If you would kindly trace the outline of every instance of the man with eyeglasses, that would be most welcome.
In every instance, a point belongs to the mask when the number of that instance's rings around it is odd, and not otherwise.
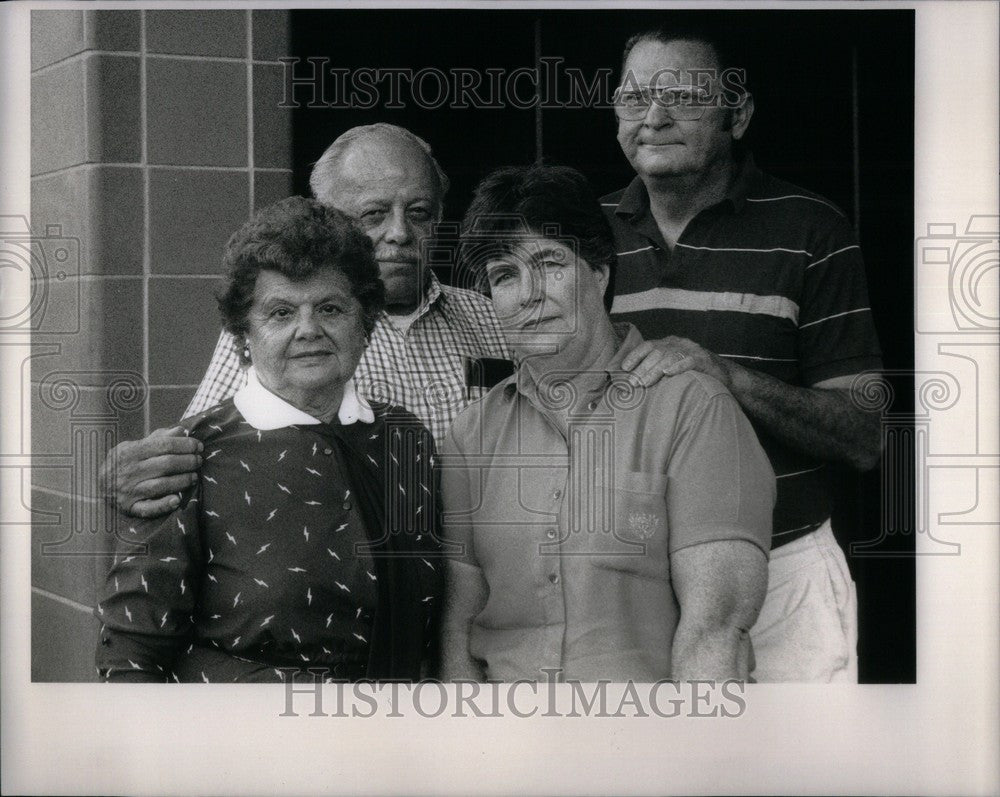
[[[836,462],[864,470],[880,460],[880,420],[857,399],[872,372],[881,369],[880,352],[868,304],[865,273],[855,234],[841,212],[822,197],[760,172],[742,143],[755,108],[742,70],[736,69],[717,40],[698,30],[658,30],[637,34],[625,44],[621,82],[615,97],[619,144],[637,175],[628,187],[601,200],[615,234],[618,264],[614,279],[613,317],[634,324],[646,340],[621,363],[647,383],[690,368],[714,376],[730,390],[751,420],[774,469],[778,486],[767,597],[752,633],[758,681],[857,681],[857,605],[854,585],[830,525],[832,498],[827,465]]]

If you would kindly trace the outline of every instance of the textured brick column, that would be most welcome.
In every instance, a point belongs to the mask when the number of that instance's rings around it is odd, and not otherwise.
[[[46,262],[44,307],[36,314],[30,377],[32,383],[33,633],[32,677],[36,680],[91,680],[95,624],[89,615],[115,531],[107,511],[94,500],[94,474],[111,445],[177,422],[207,364],[220,328],[214,300],[223,243],[255,208],[289,194],[291,183],[290,112],[276,108],[282,92],[280,58],[288,53],[287,13],[272,11],[37,11],[32,16],[32,233],[48,241],[68,241],[69,262]]]

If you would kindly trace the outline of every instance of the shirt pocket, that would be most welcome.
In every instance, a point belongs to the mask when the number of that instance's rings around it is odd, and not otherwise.
[[[606,531],[601,551],[592,557],[592,566],[599,568],[626,572],[641,577],[669,581],[669,564],[668,555],[669,525],[666,503],[667,475],[659,473],[640,471],[618,471],[609,492],[612,501],[610,509],[611,528]]]

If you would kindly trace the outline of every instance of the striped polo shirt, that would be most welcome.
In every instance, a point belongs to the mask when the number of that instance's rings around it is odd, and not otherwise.
[[[810,386],[827,379],[881,368],[880,351],[868,301],[865,269],[855,233],[842,212],[824,198],[761,172],[747,153],[725,199],[699,213],[685,228],[673,250],[669,250],[650,212],[647,191],[639,176],[626,188],[601,199],[615,235],[618,261],[613,280],[613,318],[634,324],[647,340],[673,335],[688,338],[717,354],[797,386]],[[829,474],[820,459],[783,445],[755,422],[754,426],[774,469],[778,486],[772,546],[776,548],[818,527],[831,515],[832,501]]]

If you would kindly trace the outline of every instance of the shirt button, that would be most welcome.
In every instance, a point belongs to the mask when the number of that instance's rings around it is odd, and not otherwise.
[[[551,528],[547,529],[546,534],[547,538],[551,539],[555,539],[557,535],[555,530],[554,528]]]
[[[549,581],[553,584],[557,584],[559,581],[559,576],[557,573],[553,573],[549,575]]]
[[[325,448],[322,452],[326,455],[331,455],[332,453],[332,449],[330,448]]]

